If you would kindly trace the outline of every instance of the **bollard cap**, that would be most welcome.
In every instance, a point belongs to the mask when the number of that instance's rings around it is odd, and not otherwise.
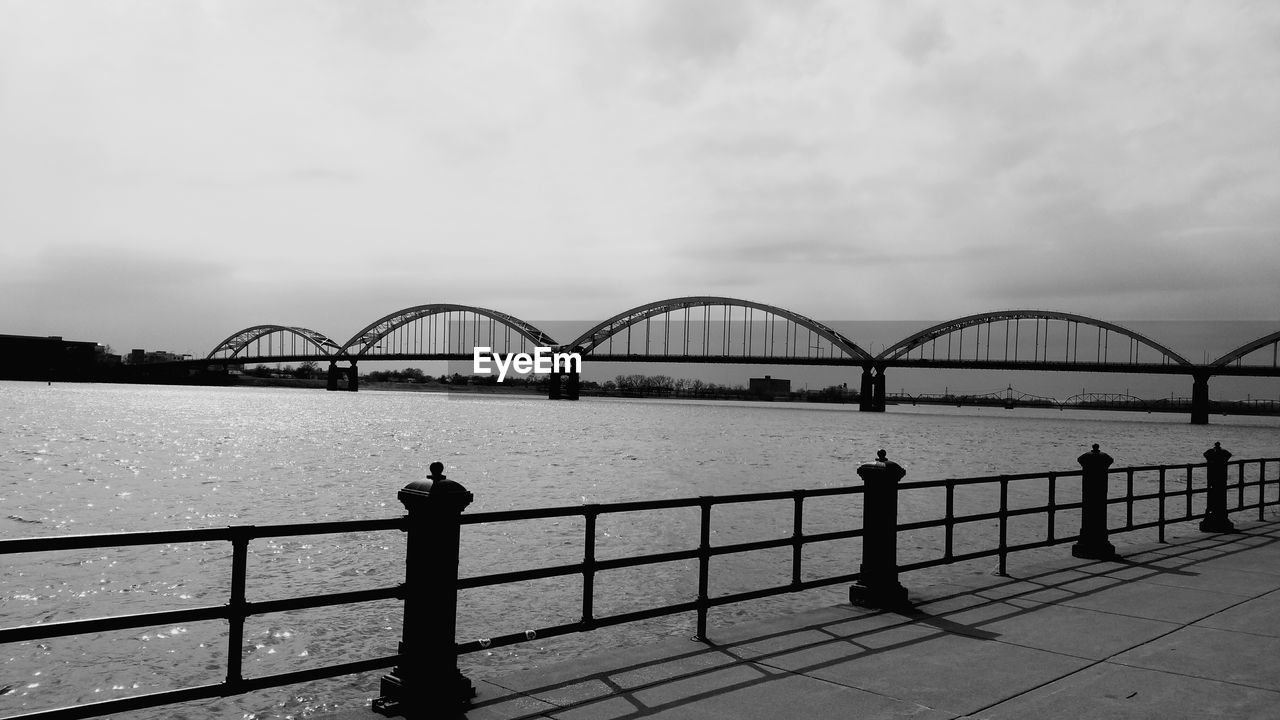
[[[1082,455],[1077,458],[1078,462],[1085,471],[1094,470],[1104,470],[1109,467],[1114,461],[1112,457],[1105,453],[1100,451],[1100,447],[1096,442],[1092,447],[1091,451]]]
[[[475,498],[461,483],[448,479],[443,473],[444,465],[437,461],[429,466],[430,474],[427,478],[410,482],[396,496],[406,505],[430,502],[433,506],[443,502],[451,506],[456,505],[459,512]]]
[[[888,459],[885,449],[880,449],[874,462],[862,464],[857,470],[858,475],[865,481],[873,480],[880,481],[887,480],[895,483],[905,475],[905,470],[898,464]]]
[[[1202,454],[1208,462],[1225,463],[1233,454],[1222,448],[1219,442],[1215,442],[1213,447]]]

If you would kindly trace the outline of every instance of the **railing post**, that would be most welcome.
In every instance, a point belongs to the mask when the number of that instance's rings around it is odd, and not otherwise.
[[[458,669],[455,639],[460,527],[459,519],[462,512],[473,500],[473,495],[458,483],[447,479],[441,462],[433,462],[429,479],[411,482],[396,495],[407,509],[407,532],[405,596],[400,664],[381,680],[380,697],[373,702],[373,709],[384,714],[403,714],[408,717],[425,716],[416,713],[441,713],[465,706],[475,694],[472,684]]]
[[[1103,560],[1116,558],[1115,547],[1108,541],[1107,512],[1108,470],[1114,459],[1099,450],[1099,444],[1094,444],[1091,451],[1080,456],[1078,461],[1082,469],[1081,510],[1081,524],[1079,540],[1072,547],[1072,555],[1078,558]]]
[[[862,464],[856,471],[864,482],[863,515],[863,559],[859,572],[859,579],[850,588],[850,603],[862,606],[888,608],[909,605],[907,590],[899,583],[896,558],[897,506],[897,484],[906,472],[900,465],[887,459],[886,452],[881,449],[875,462]]]
[[[1233,455],[1221,447],[1220,443],[1215,442],[1214,447],[1203,453],[1207,463],[1207,481],[1206,514],[1198,528],[1203,532],[1223,533],[1235,531],[1235,527],[1229,518],[1226,505],[1227,461]]]

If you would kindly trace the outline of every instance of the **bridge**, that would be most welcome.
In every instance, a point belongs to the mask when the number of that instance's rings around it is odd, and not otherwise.
[[[916,332],[874,355],[832,327],[794,311],[754,301],[718,296],[688,296],[657,301],[626,310],[603,321],[563,344],[525,320],[488,308],[446,303],[413,306],[382,316],[341,343],[318,331],[302,327],[270,324],[250,326],[225,338],[199,363],[220,365],[309,361],[328,364],[328,388],[338,390],[345,376],[347,390],[357,390],[359,361],[471,361],[478,346],[500,356],[543,348],[580,354],[583,361],[845,366],[861,368],[860,410],[883,411],[886,403],[885,382],[887,368],[983,369],[1187,375],[1192,378],[1191,423],[1207,424],[1209,412],[1208,380],[1215,376],[1280,377],[1280,331],[1261,337],[1206,363],[1196,364],[1149,337],[1107,321],[1070,313],[1040,310],[1003,310],[960,317]],[[579,378],[576,372],[551,372],[549,397],[577,399]]]

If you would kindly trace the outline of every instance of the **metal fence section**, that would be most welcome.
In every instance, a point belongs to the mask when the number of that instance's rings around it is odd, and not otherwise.
[[[1154,528],[1161,542],[1169,524],[1200,520],[1201,531],[1231,532],[1230,513],[1255,510],[1260,521],[1269,507],[1280,506],[1280,458],[1230,460],[1230,453],[1216,445],[1204,454],[1204,463],[1111,468],[1111,458],[1096,447],[1079,458],[1081,470],[900,482],[908,472],[880,452],[877,460],[857,468],[863,483],[839,487],[463,514],[472,497],[461,485],[444,477],[442,464],[433,463],[430,478],[409,484],[397,495],[409,513],[403,517],[373,520],[0,540],[0,555],[135,545],[223,541],[231,543],[232,567],[227,604],[0,629],[0,644],[162,624],[224,619],[228,622],[226,678],[221,682],[15,716],[28,719],[83,718],[228,695],[347,674],[389,668],[374,708],[387,712],[409,712],[467,702],[475,690],[457,668],[458,655],[680,613],[696,613],[697,637],[705,640],[709,610],[719,606],[850,582],[850,600],[862,605],[895,606],[908,602],[908,591],[898,582],[901,573],[985,558],[998,558],[998,573],[1005,573],[1010,553],[1070,543],[1077,557],[1105,559],[1115,556],[1109,535]],[[389,530],[408,532],[405,582],[397,586],[257,602],[245,600],[248,543],[259,538]],[[402,640],[397,654],[260,677],[242,678],[243,627],[247,616],[386,599],[405,600]],[[455,636],[460,591],[542,579],[580,576],[582,584],[580,613],[570,621],[459,643]],[[580,562],[458,578],[460,527],[581,517],[584,526]],[[697,596],[613,614],[596,613],[597,577],[601,572],[681,561],[697,561]],[[698,537],[684,548],[601,560],[597,524],[602,516],[696,508]],[[718,595],[711,594],[712,559],[726,555],[790,548],[788,582]],[[790,532],[781,536],[713,545],[716,509],[778,501],[791,504]],[[861,499],[863,518],[850,517],[845,528],[806,533],[806,501],[839,496]],[[805,547],[857,538],[862,546],[861,565],[846,557],[842,571],[805,580]],[[899,565],[896,553],[902,534],[933,530],[942,534],[934,555]],[[902,493],[937,493],[932,517],[898,519]],[[977,511],[960,510],[958,495],[977,488],[994,507]],[[975,547],[960,548],[961,531],[970,526],[996,528]],[[1011,523],[1030,524],[1036,530],[1011,531]]]
[[[226,604],[89,619],[51,622],[0,629],[0,644],[46,639],[167,624],[226,619],[228,626],[225,681],[12,716],[21,719],[65,720],[141,710],[171,704],[213,698],[391,667],[402,659],[398,654],[273,675],[242,678],[244,622],[250,616],[310,608],[403,598],[403,585],[365,590],[322,594],[258,602],[246,601],[246,576],[248,544],[254,539],[373,531],[406,530],[406,517],[384,519],[256,526],[247,525],[205,529],[42,537],[0,540],[0,555],[67,550],[114,548],[127,546],[209,542],[231,542],[232,562],[229,597]]]

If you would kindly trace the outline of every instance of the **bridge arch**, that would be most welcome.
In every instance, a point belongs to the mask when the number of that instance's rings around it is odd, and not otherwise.
[[[1231,363],[1241,360],[1247,355],[1268,345],[1273,345],[1272,366],[1277,366],[1277,350],[1280,346],[1280,330],[1250,342],[1227,353],[1210,363],[1210,367],[1225,367]]]
[[[281,333],[304,340],[307,346],[315,348],[319,355],[328,356],[336,354],[339,349],[338,344],[322,333],[307,328],[268,324],[249,327],[232,334],[217,345],[208,355],[206,359],[228,359],[236,357],[250,345],[261,338],[277,333]],[[281,354],[295,355],[308,353],[289,352]],[[215,357],[220,353],[228,353],[219,358]]]
[[[635,326],[661,316],[684,312],[683,322],[686,332],[691,325],[700,321],[705,325],[715,320],[728,326],[735,322],[743,322],[743,356],[749,356],[758,346],[771,358],[786,360],[793,355],[778,354],[776,319],[792,324],[784,329],[782,349],[799,350],[791,328],[803,328],[828,342],[833,357],[836,350],[856,362],[871,362],[872,356],[841,333],[815,320],[786,309],[753,301],[719,296],[687,296],[662,300],[631,308],[599,323],[565,346],[567,350],[585,355],[608,345],[613,338]],[[757,345],[752,336],[753,323],[767,323],[775,319],[772,340],[767,325],[762,325],[762,341]],[[727,326],[724,332],[723,353],[717,357],[729,356],[730,330]],[[691,346],[687,331],[681,347],[687,356]],[[724,307],[720,318],[712,318],[709,310],[714,307]],[[696,308],[704,308],[703,318],[694,318],[691,311]],[[740,321],[733,318],[734,308],[744,311]],[[705,336],[700,347],[705,351],[710,344]],[[764,318],[754,319],[753,311],[764,313]],[[664,338],[664,349],[670,350],[669,338]],[[645,349],[648,354],[650,340],[646,336]],[[794,359],[799,359],[799,352],[794,352]]]
[[[378,355],[379,343],[394,336],[399,331],[423,320],[440,319],[441,323],[416,328],[416,345],[399,354],[469,355],[477,340],[484,339],[479,331],[480,317],[491,323],[486,327],[492,331],[492,322],[510,329],[523,342],[528,341],[532,346],[553,347],[557,344],[555,340],[532,324],[510,315],[486,308],[450,303],[440,303],[414,306],[393,312],[371,323],[354,335],[337,350],[339,355],[355,357],[373,357]],[[490,331],[490,347],[497,345],[498,338]]]
[[[970,315],[937,324],[907,337],[882,351],[875,359],[882,361],[892,361],[906,358],[913,351],[922,347],[927,343],[971,327],[981,326],[1003,321],[1016,322],[1024,320],[1046,321],[1046,331],[1048,321],[1055,320],[1098,328],[1099,332],[1115,333],[1130,340],[1135,345],[1148,347],[1163,357],[1166,362],[1184,366],[1192,366],[1191,362],[1171,349],[1141,334],[1106,321],[1071,313],[1037,310],[1004,310]],[[1006,330],[1005,339],[1007,344],[1009,335]],[[1137,351],[1130,351],[1135,357]]]

